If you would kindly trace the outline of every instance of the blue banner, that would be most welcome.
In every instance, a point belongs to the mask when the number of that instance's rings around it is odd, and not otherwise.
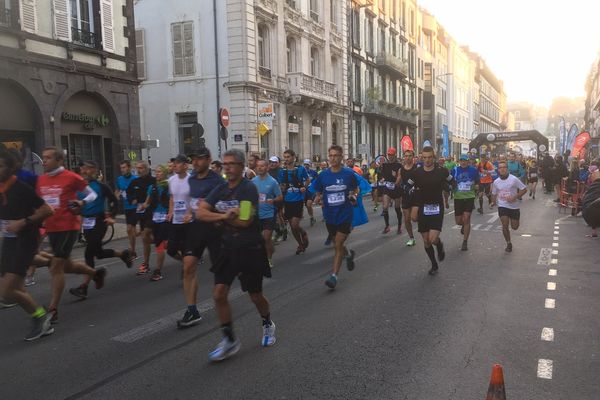
[[[566,145],[565,149],[561,155],[564,154],[565,151],[570,150],[572,153],[575,140],[575,139],[579,133],[579,130],[576,124],[572,124],[570,128],[567,136]]]
[[[566,125],[565,121],[563,117],[562,116],[559,125],[559,153],[560,155],[564,154],[565,149],[566,145]]]
[[[443,144],[442,155],[445,158],[449,156],[449,137],[448,126],[444,124],[442,127]]]

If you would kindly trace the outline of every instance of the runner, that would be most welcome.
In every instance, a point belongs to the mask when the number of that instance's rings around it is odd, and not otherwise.
[[[143,241],[143,261],[137,271],[137,275],[147,274],[150,270],[149,262],[152,242],[152,232],[151,227],[152,213],[143,206],[147,198],[148,188],[152,185],[156,184],[156,179],[150,175],[150,169],[148,163],[144,161],[139,161],[135,164],[138,176],[132,180],[126,191],[128,200],[132,205],[136,207],[135,216],[131,218],[134,228],[139,222]]]
[[[251,154],[248,158],[248,166],[244,171],[244,177],[247,179],[251,180],[255,177],[257,176],[256,171],[256,164],[260,157],[259,156],[255,154]]]
[[[448,183],[452,181],[452,177],[446,168],[440,167],[435,163],[435,154],[434,149],[430,146],[425,146],[422,151],[422,156],[424,164],[422,168],[417,169],[414,175],[415,185],[419,202],[418,221],[418,230],[421,234],[424,242],[424,248],[431,262],[431,268],[428,274],[433,275],[437,274],[439,267],[435,257],[434,244],[438,252],[437,257],[440,262],[444,260],[445,256],[444,246],[439,236],[442,230],[444,213],[444,206],[448,209],[447,193],[442,193],[447,190]]]
[[[379,169],[378,171],[377,165],[374,160],[370,164],[368,171],[369,177],[368,181],[371,185],[372,189],[371,193],[372,195],[372,200],[374,204],[373,212],[377,212],[378,208],[378,193],[377,189],[379,180],[378,175]]]
[[[242,177],[245,155],[240,149],[231,149],[224,153],[224,167],[229,181],[215,188],[201,204],[197,215],[200,220],[209,223],[220,223],[223,232],[222,241],[222,250],[217,263],[212,267],[215,274],[215,285],[212,291],[216,310],[221,326],[223,339],[209,355],[210,360],[219,361],[234,355],[240,349],[240,342],[234,334],[232,312],[228,297],[231,285],[237,276],[240,280],[243,292],[247,290],[262,319],[263,333],[261,346],[271,346],[275,344],[275,325],[271,319],[269,303],[263,294],[262,287],[263,276],[271,277],[270,270],[260,231],[259,220],[255,217],[258,206],[258,193],[256,186]]]
[[[284,153],[284,168],[280,171],[278,181],[281,186],[282,192],[285,193],[284,198],[284,218],[289,221],[292,233],[298,244],[296,255],[305,252],[309,244],[307,232],[300,227],[300,222],[303,216],[303,201],[306,190],[306,186],[310,183],[310,179],[304,167],[295,165],[296,161],[296,155],[293,150],[287,149]]]
[[[197,265],[207,247],[208,249],[212,268],[216,264],[221,245],[220,241],[221,235],[214,225],[195,219],[189,224],[183,261],[183,290],[187,308],[182,319],[177,322],[178,327],[182,328],[191,326],[200,322],[201,317],[196,305],[198,288],[197,271]],[[193,173],[188,179],[191,210],[194,215],[198,212],[200,205],[214,188],[224,183],[223,177],[209,169],[211,162],[211,154],[208,148],[203,147],[197,150],[192,157]]]
[[[313,206],[314,198],[314,194],[307,190],[304,194],[305,196],[305,205],[310,218],[310,226],[312,227],[316,222],[314,215]],[[316,170],[311,169],[311,162],[309,159],[305,159],[303,163],[304,167],[305,168],[310,179],[312,182],[318,175]]]
[[[121,176],[117,177],[115,195],[123,201],[123,208],[125,216],[127,229],[127,233],[129,241],[129,249],[133,257],[137,257],[136,250],[136,227],[138,220],[136,212],[136,206],[130,203],[126,193],[132,181],[137,178],[131,173],[131,163],[129,160],[125,160],[120,163]]]
[[[96,270],[82,263],[71,261],[70,257],[72,249],[79,235],[80,225],[78,214],[83,206],[94,201],[97,197],[97,193],[93,191],[85,180],[80,176],[63,168],[64,153],[56,147],[46,147],[42,154],[44,174],[38,178],[37,193],[54,210],[54,214],[44,221],[53,255],[50,268],[50,272],[52,276],[52,294],[48,310],[52,315],[52,323],[58,322],[58,307],[65,285],[65,273],[88,274],[95,282],[96,289],[101,289],[104,285],[106,269],[101,267]],[[79,200],[77,198],[77,192],[82,192],[85,197]]]
[[[478,193],[479,206],[478,210],[479,214],[483,214],[483,196],[485,195],[488,200],[488,206],[492,207],[491,206],[492,201],[491,196],[491,187],[493,180],[493,176],[495,173],[495,169],[492,163],[488,159],[488,154],[482,153],[480,162],[476,165],[480,176],[480,181]]]
[[[380,178],[383,182],[384,186],[383,191],[383,214],[385,223],[385,227],[382,233],[386,234],[390,232],[389,215],[389,208],[393,200],[398,223],[397,234],[401,234],[403,213],[402,212],[402,202],[401,204],[402,189],[399,184],[401,177],[399,171],[403,165],[397,160],[397,152],[394,147],[390,147],[387,151],[387,155],[388,161],[381,165],[381,169]]]
[[[538,169],[537,164],[535,160],[532,160],[527,170],[527,183],[529,187],[529,197],[532,197],[535,201],[535,196],[538,180]]]
[[[147,211],[152,213],[152,235],[157,254],[156,261],[156,266],[150,278],[150,281],[158,281],[163,279],[162,268],[164,264],[165,256],[169,234],[170,223],[167,219],[169,209],[170,197],[168,186],[168,179],[170,168],[165,165],[160,165],[155,168],[156,183],[149,186],[146,200],[144,207]]]
[[[357,205],[358,185],[358,180],[353,170],[342,166],[343,154],[342,146],[333,145],[329,148],[328,155],[330,167],[318,176],[312,187],[316,192],[319,199],[323,196],[323,212],[329,237],[332,237],[335,243],[335,253],[332,273],[324,283],[332,290],[336,287],[342,260],[345,256],[348,270],[352,271],[355,266],[354,260],[355,251],[346,249],[345,243],[352,229],[353,213],[353,207]]]
[[[469,156],[466,154],[461,154],[459,161],[459,165],[453,168],[451,174],[453,178],[454,192],[454,198],[455,220],[456,224],[461,226],[461,234],[463,234],[463,240],[461,250],[468,251],[468,240],[471,228],[471,214],[474,207],[474,203],[479,183],[479,174],[478,169],[469,164]]]
[[[167,254],[173,258],[180,261],[183,260],[183,255],[185,248],[185,242],[188,232],[188,225],[191,221],[193,217],[190,202],[190,187],[188,180],[190,176],[188,173],[188,158],[184,155],[178,155],[174,160],[174,175],[168,179],[169,201],[169,210],[167,215],[167,219],[171,224],[169,230],[169,234],[167,246]]]
[[[414,175],[417,169],[417,167],[414,161],[414,150],[406,150],[404,153],[404,160],[400,175],[402,192],[402,210],[405,227],[409,236],[409,238],[406,243],[407,246],[414,246],[416,243],[413,231],[412,222],[417,222],[418,218],[419,205],[417,197],[414,191]]]
[[[275,239],[275,242],[286,241],[288,235],[288,231],[286,223],[284,216],[284,201],[275,202],[276,212]],[[270,176],[278,181],[281,169],[280,164],[280,158],[277,156],[271,156],[269,160],[269,167],[268,172]]]
[[[118,207],[118,199],[107,185],[98,181],[98,166],[96,162],[92,161],[85,161],[81,167],[81,171],[83,178],[87,181],[90,188],[97,194],[97,198],[91,202],[88,203],[81,209],[83,233],[85,238],[86,244],[84,255],[86,264],[92,268],[95,268],[95,258],[100,259],[118,257],[124,262],[127,268],[131,268],[133,259],[129,250],[118,251],[111,249],[104,249],[102,241],[109,225],[114,225],[113,216],[117,213]],[[69,289],[69,293],[81,299],[86,299],[88,294],[88,287],[91,280],[91,276],[85,275],[82,284],[77,287]],[[107,202],[109,206],[110,212],[107,212],[105,208]],[[78,198],[84,197],[83,193],[78,193]]]
[[[32,319],[32,326],[30,332],[25,336],[25,340],[32,341],[44,336],[52,334],[54,330],[51,326],[52,315],[39,305],[24,288],[24,279],[28,268],[33,262],[33,258],[37,251],[39,237],[37,232],[39,224],[53,213],[51,208],[35,193],[34,189],[27,184],[17,179],[16,172],[16,162],[13,155],[1,149],[0,154],[0,237],[3,237],[0,255],[0,297],[6,301],[18,303]]]
[[[500,218],[502,226],[502,232],[506,242],[505,252],[511,252],[513,248],[511,241],[509,226],[514,230],[519,229],[520,217],[519,203],[518,202],[527,191],[526,185],[522,183],[520,179],[508,172],[508,164],[505,160],[498,163],[498,170],[499,176],[494,182],[492,188],[493,204],[498,204],[498,214]]]
[[[267,255],[270,267],[273,268],[272,258],[274,251],[272,237],[276,219],[276,208],[274,204],[283,200],[283,196],[280,187],[276,180],[267,173],[268,169],[268,165],[266,160],[259,160],[257,164],[257,176],[251,181],[256,185],[259,195],[259,215],[260,229],[264,238]]]

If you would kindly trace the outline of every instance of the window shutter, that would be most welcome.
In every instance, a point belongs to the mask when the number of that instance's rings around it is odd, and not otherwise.
[[[56,39],[66,41],[71,41],[71,29],[70,24],[69,9],[67,0],[53,0],[54,14],[54,21],[55,35]]]
[[[183,52],[183,28],[181,23],[172,24],[172,43],[173,65],[173,76],[180,76],[184,74],[183,59],[184,59]]]
[[[101,0],[100,3],[101,28],[102,32],[102,39],[103,47],[105,51],[114,52],[115,48],[113,26],[113,9],[112,0]]]
[[[193,22],[184,22],[183,25],[184,52],[184,69],[185,75],[191,75],[195,73],[194,52],[193,29]]]
[[[33,33],[37,33],[37,19],[36,0],[20,0],[20,12],[21,26],[23,30],[29,32]]]
[[[136,51],[137,67],[137,71],[138,79],[143,80],[147,79],[146,72],[146,66],[145,43],[145,31],[142,29],[137,29],[135,38],[136,42]]]

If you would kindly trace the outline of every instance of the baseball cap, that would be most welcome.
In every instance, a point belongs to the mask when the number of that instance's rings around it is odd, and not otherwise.
[[[86,160],[80,165],[93,168],[98,168],[98,163],[94,161],[90,160]]]
[[[396,149],[393,147],[391,147],[387,149],[387,154],[390,155],[396,155],[397,153]]]
[[[180,154],[174,158],[173,161],[173,162],[180,163],[187,163],[188,161],[188,160],[187,156],[183,155],[184,154]]]
[[[304,165],[308,164],[312,164],[311,163],[310,159],[304,159],[303,163]]]
[[[211,157],[211,154],[209,149],[205,147],[200,147],[195,150],[191,156],[190,154],[190,158],[194,159],[195,158],[207,158]]]
[[[469,160],[469,156],[466,154],[461,154],[459,160],[463,161],[462,160],[468,161]]]
[[[271,156],[269,159],[270,162],[280,162],[280,161],[279,157],[275,156]]]

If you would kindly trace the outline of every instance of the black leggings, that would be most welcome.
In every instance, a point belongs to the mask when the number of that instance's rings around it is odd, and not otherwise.
[[[92,229],[84,230],[84,235],[87,245],[85,251],[85,258],[86,264],[93,268],[95,267],[95,258],[102,259],[115,257],[115,251],[111,249],[103,249],[102,241],[108,227],[104,221],[104,217],[97,217],[95,226]]]

